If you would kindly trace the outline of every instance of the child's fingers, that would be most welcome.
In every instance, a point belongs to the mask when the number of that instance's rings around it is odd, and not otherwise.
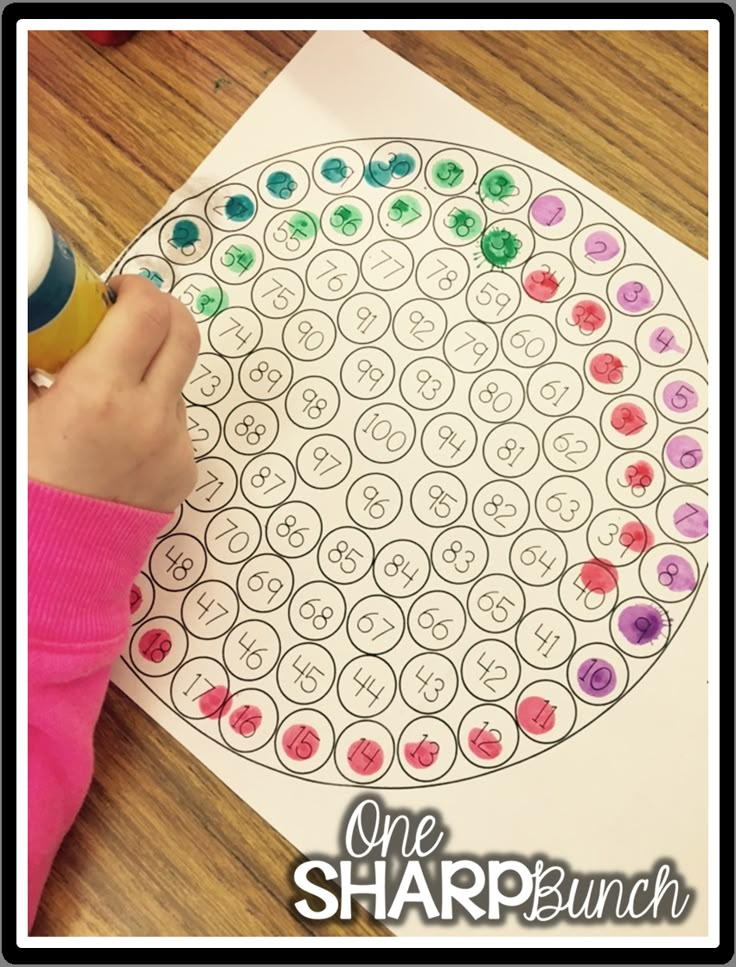
[[[129,275],[115,278],[109,283],[117,297],[115,304],[110,308],[89,341],[66,366],[65,370],[83,369],[104,372],[107,378],[126,384],[135,384],[140,382],[152,361],[166,340],[170,330],[174,309],[180,304],[169,296],[159,292],[150,281],[141,277]]]
[[[171,398],[172,403],[181,398],[180,394],[193,369],[200,347],[200,336],[198,328],[190,312],[176,301],[171,309],[171,325],[167,337],[148,367],[144,377],[144,382],[166,398]]]

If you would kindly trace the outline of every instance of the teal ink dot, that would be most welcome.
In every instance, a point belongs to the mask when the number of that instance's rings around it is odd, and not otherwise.
[[[188,246],[192,246],[200,239],[199,230],[195,222],[188,219],[180,219],[176,224],[173,229],[170,241],[173,246],[181,250]]]
[[[431,175],[434,182],[438,187],[442,188],[455,187],[462,179],[465,173],[463,167],[455,161],[448,159],[444,159],[436,162],[432,169]]]
[[[445,221],[445,224],[452,233],[460,240],[470,240],[476,236],[480,231],[481,225],[480,221],[473,211],[456,208]]]
[[[209,318],[221,309],[227,308],[229,301],[225,292],[218,288],[210,288],[200,292],[195,300],[194,311],[199,315]]]
[[[330,217],[330,225],[338,232],[348,238],[356,234],[363,221],[363,215],[361,211],[354,206],[347,204],[340,204],[332,213]]]
[[[298,212],[291,216],[288,223],[292,234],[292,238],[308,239],[314,237],[317,231],[318,221],[317,217],[310,213]]]
[[[274,197],[284,200],[289,199],[296,189],[297,185],[293,178],[288,172],[278,170],[270,173],[266,182],[266,187],[269,193]]]
[[[160,289],[164,281],[161,275],[157,272],[142,267],[137,274],[150,280],[156,287]]]
[[[392,179],[404,178],[411,174],[416,167],[416,161],[412,156],[405,153],[396,154],[392,153],[388,161],[372,160],[367,167],[365,173],[365,179],[368,184],[374,187],[387,187]]]
[[[239,194],[228,197],[225,206],[225,213],[228,219],[241,223],[246,222],[253,217],[255,210],[255,206],[251,198],[245,195]]]
[[[338,157],[334,157],[325,160],[321,166],[320,173],[325,180],[336,185],[346,181],[353,173],[344,160]]]
[[[517,255],[521,247],[521,242],[516,235],[501,229],[492,229],[484,234],[480,244],[483,255],[488,262],[497,267],[503,267],[509,264]]]
[[[508,173],[498,169],[494,169],[487,172],[480,181],[480,196],[482,200],[499,201],[503,201],[507,198],[512,196],[518,194],[518,190],[513,179]]]

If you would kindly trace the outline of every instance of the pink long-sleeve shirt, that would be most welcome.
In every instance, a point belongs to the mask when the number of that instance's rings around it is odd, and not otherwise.
[[[29,930],[55,854],[76,816],[89,789],[93,765],[93,735],[114,662],[126,645],[130,624],[129,598],[131,585],[142,566],[154,540],[172,515],[85,497],[29,481],[29,550],[28,577],[29,777],[28,794]]]

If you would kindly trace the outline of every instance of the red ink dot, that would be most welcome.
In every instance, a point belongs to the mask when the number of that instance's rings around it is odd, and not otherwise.
[[[646,490],[650,486],[654,479],[654,470],[651,465],[642,460],[629,465],[626,469],[624,476],[627,484],[633,492],[638,489]]]
[[[613,429],[625,436],[631,436],[636,434],[647,425],[646,417],[642,408],[636,404],[630,403],[624,403],[616,405],[610,415],[610,422]]]
[[[610,353],[600,353],[592,358],[589,365],[589,371],[592,379],[600,383],[608,385],[617,384],[621,382],[623,378],[623,371],[624,365],[621,359]]]
[[[374,774],[382,767],[384,760],[384,754],[380,745],[374,741],[362,738],[352,743],[348,750],[347,758],[352,770],[359,775],[366,776]]]
[[[139,651],[143,658],[157,664],[164,660],[170,651],[172,644],[169,634],[164,629],[154,629],[149,630],[142,635],[138,644]]]
[[[468,737],[468,742],[471,752],[479,758],[489,760],[497,758],[502,753],[502,744],[498,738],[498,734],[482,728],[472,728]]]
[[[528,733],[538,735],[548,733],[555,725],[555,715],[554,708],[547,699],[539,696],[529,696],[520,702],[517,711],[517,720],[521,728]]]
[[[300,761],[305,761],[313,757],[318,750],[320,742],[319,736],[311,726],[300,724],[295,724],[286,729],[282,738],[282,747],[286,755],[293,760]]]
[[[235,709],[230,716],[229,720],[229,724],[233,731],[244,738],[248,738],[252,737],[260,726],[262,721],[262,712],[258,707],[251,705],[244,705]],[[224,714],[224,710],[220,715]]]
[[[434,764],[439,753],[439,747],[437,742],[429,741],[425,735],[419,742],[413,743],[406,743],[404,747],[404,756],[406,760],[412,767],[420,769],[429,768]]]
[[[130,590],[129,599],[130,614],[135,614],[139,609],[142,602],[142,592],[137,584],[133,584]]]
[[[619,537],[619,542],[624,546],[629,548],[638,555],[652,547],[655,542],[655,537],[652,531],[644,524],[637,521],[630,521],[624,525],[621,529]]]
[[[618,573],[616,568],[609,560],[594,558],[584,564],[581,569],[580,577],[586,589],[594,593],[605,594],[615,589],[618,582]]]
[[[605,324],[606,320],[606,309],[599,303],[592,300],[581,300],[574,305],[571,313],[573,324],[577,326],[582,334],[589,335],[595,332]]]
[[[202,714],[208,718],[217,719],[228,713],[232,703],[232,697],[229,692],[227,686],[221,685],[210,689],[199,698],[199,707]]]
[[[524,278],[523,283],[524,289],[529,296],[537,301],[544,302],[554,297],[559,287],[559,283],[554,274],[548,271],[537,270],[532,272]]]

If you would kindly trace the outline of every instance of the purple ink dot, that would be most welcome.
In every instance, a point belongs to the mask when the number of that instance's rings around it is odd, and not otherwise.
[[[673,514],[673,523],[676,528],[684,537],[696,539],[706,536],[708,532],[708,514],[704,507],[688,502],[678,507]]]
[[[682,354],[686,351],[677,343],[675,334],[669,327],[660,327],[651,333],[649,340],[649,345],[652,350],[660,355],[665,352],[672,351]]]
[[[601,262],[608,261],[620,253],[620,247],[617,240],[610,233],[603,231],[594,231],[585,239],[584,246],[586,256],[590,261]]]
[[[663,398],[666,405],[675,412],[688,412],[697,407],[699,400],[699,396],[695,388],[690,384],[684,381],[676,380],[666,386],[663,391]]]
[[[547,226],[553,226],[558,224],[564,220],[566,213],[566,208],[563,200],[552,194],[539,196],[533,203],[530,210],[534,220],[540,224]]]
[[[627,641],[634,645],[643,645],[650,644],[662,633],[664,626],[664,619],[661,611],[655,605],[641,604],[636,604],[624,608],[618,618],[618,628]]]
[[[619,287],[616,293],[616,298],[619,305],[623,311],[632,314],[637,314],[646,311],[652,307],[653,301],[650,293],[647,287],[643,283],[636,281],[631,281],[625,283]]]
[[[697,581],[695,574],[689,561],[678,555],[667,555],[660,560],[657,567],[658,576],[660,585],[673,593],[692,591],[696,587]]]
[[[699,443],[692,437],[684,434],[671,438],[666,447],[666,456],[672,465],[684,470],[692,470],[702,462],[703,452]]]
[[[603,659],[597,658],[590,658],[581,664],[577,672],[577,679],[579,687],[588,695],[594,697],[604,697],[608,695],[616,688],[617,680],[615,670],[611,664]]]

